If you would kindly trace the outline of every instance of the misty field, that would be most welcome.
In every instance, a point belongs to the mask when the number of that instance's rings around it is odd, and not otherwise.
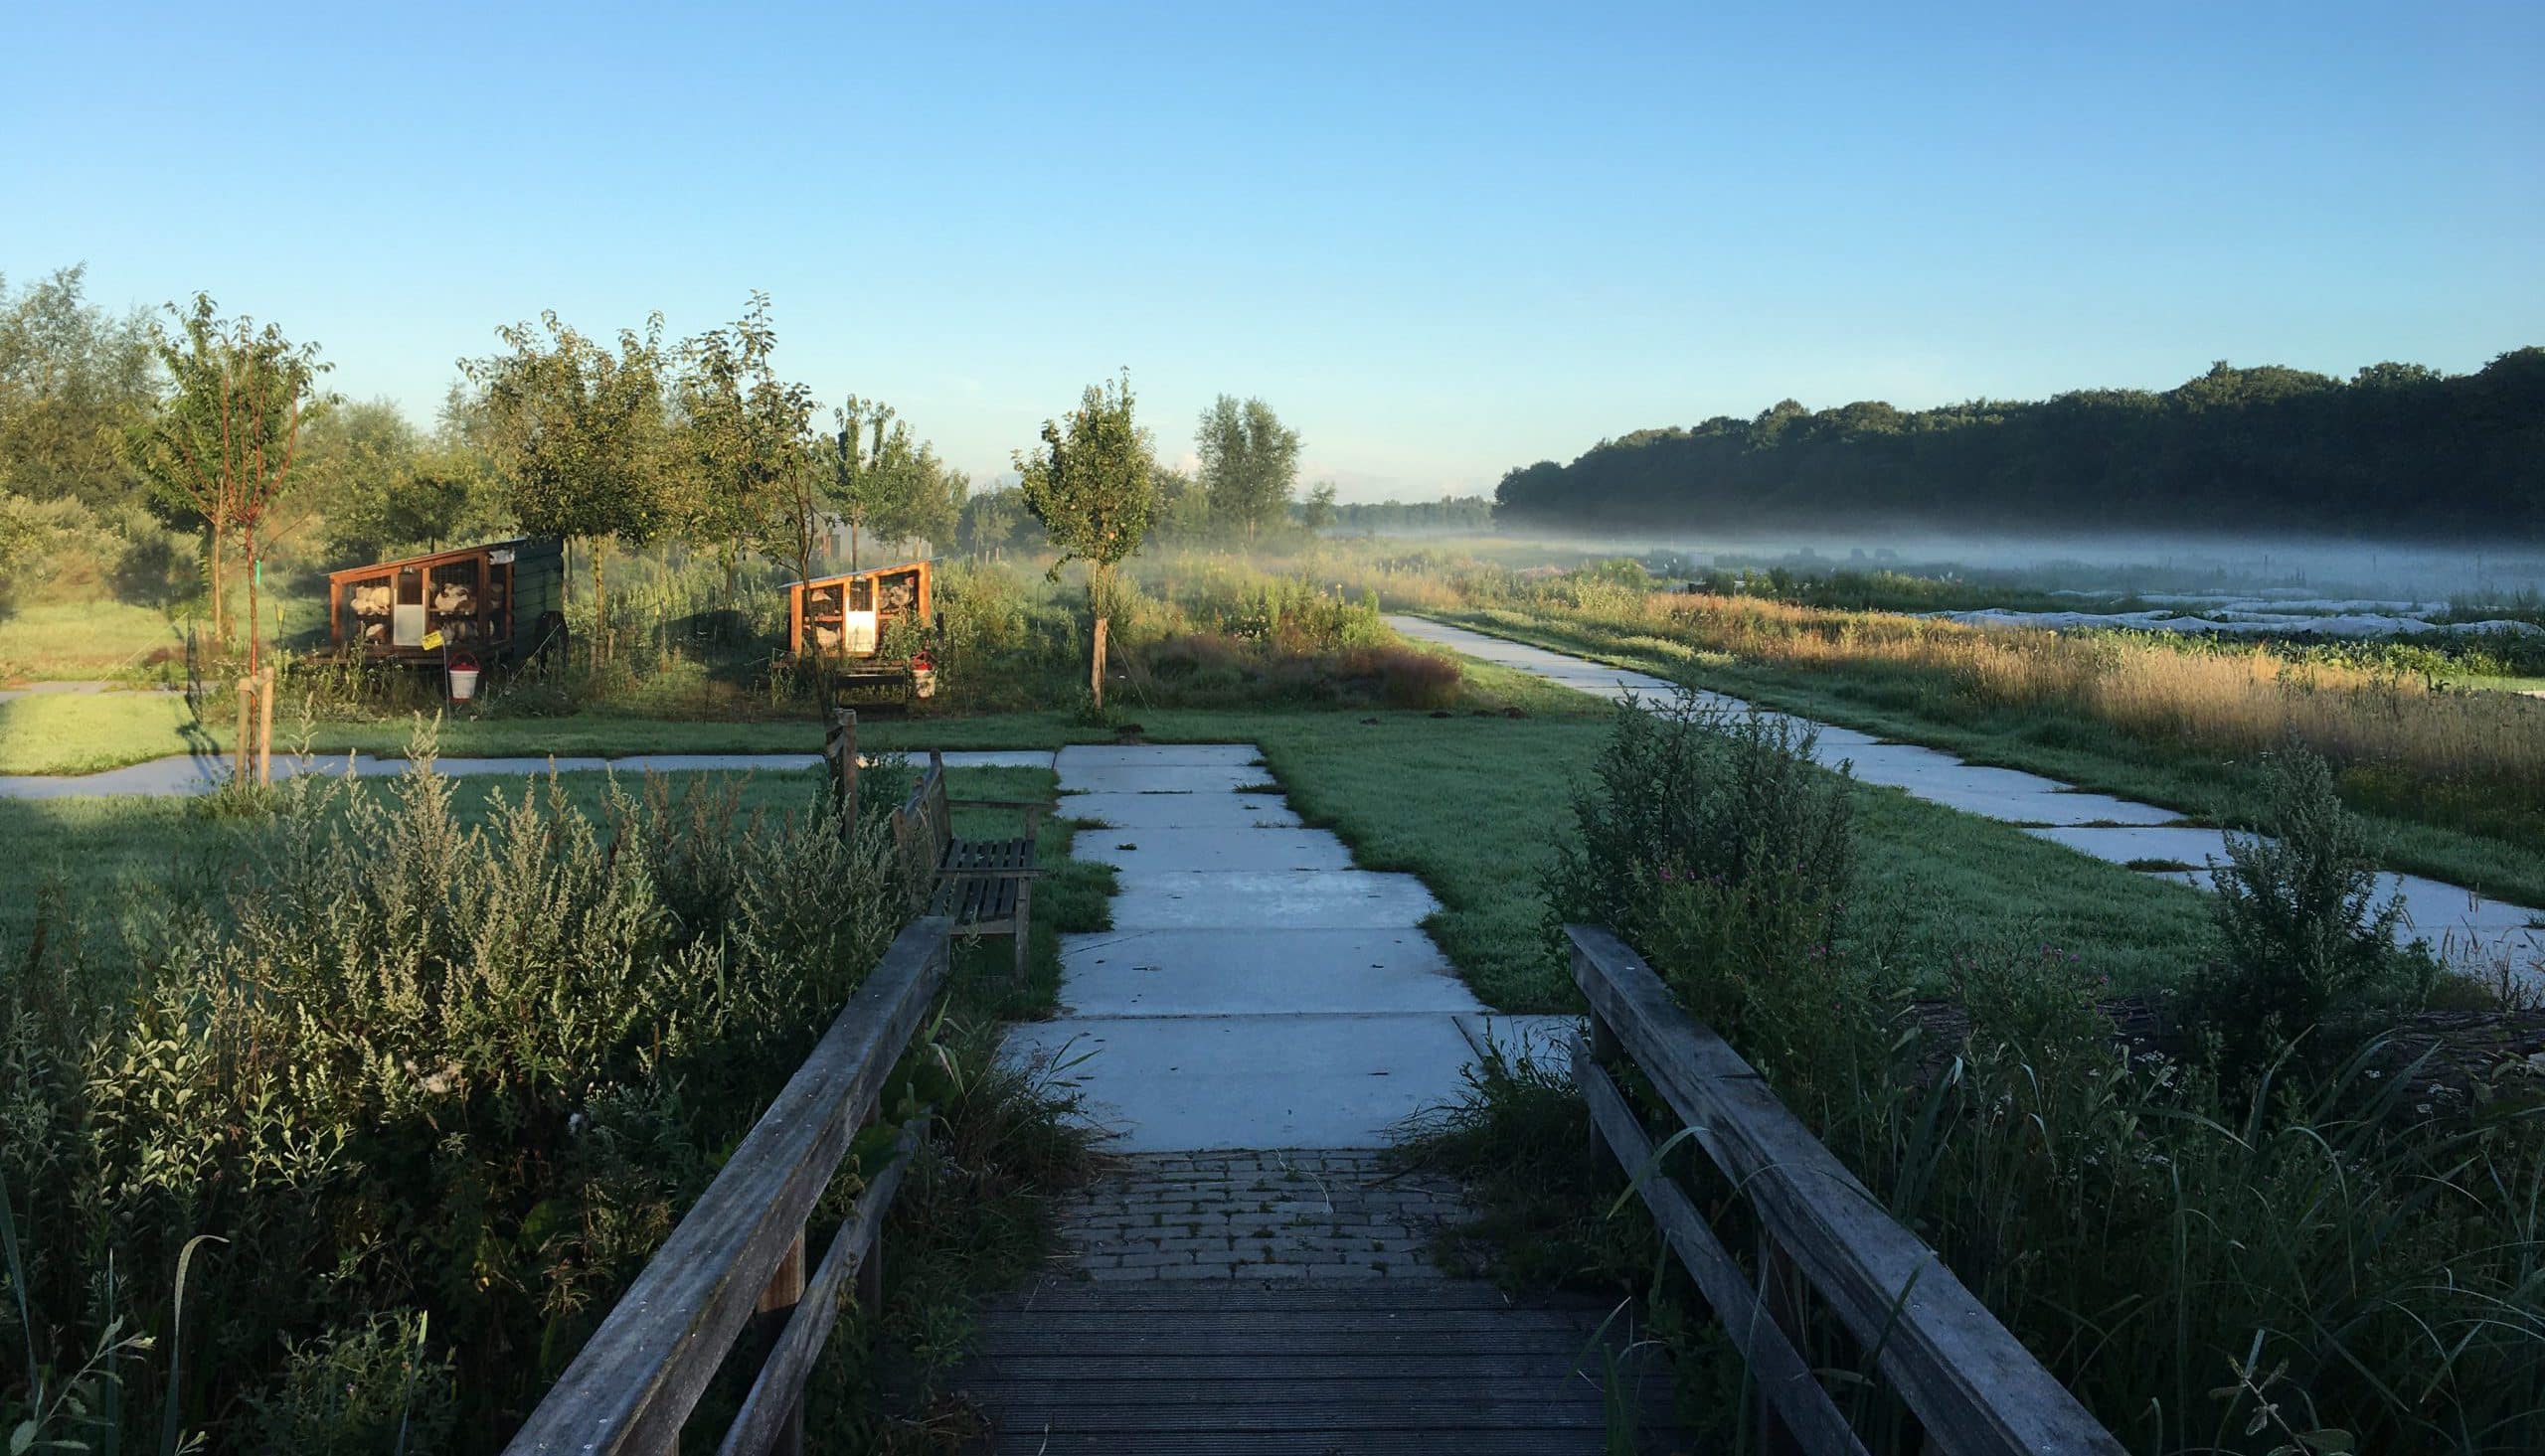
[[[1395,606],[1753,698],[1764,703],[2098,789],[2143,797],[2226,823],[2253,823],[2252,772],[2271,750],[2297,745],[2334,764],[2345,800],[2390,832],[2394,863],[2531,902],[2545,900],[2545,702],[2511,692],[2465,690],[2402,648],[2200,638],[2148,632],[1981,627],[1901,612],[1852,610],[1661,587],[1630,561],[1551,574],[1411,554],[1375,562],[1361,577]]]

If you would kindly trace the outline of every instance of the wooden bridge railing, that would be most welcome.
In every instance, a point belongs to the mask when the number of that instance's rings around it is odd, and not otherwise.
[[[852,1277],[864,1302],[877,1298],[881,1224],[924,1128],[924,1118],[905,1128],[896,1157],[870,1181],[809,1278],[805,1270],[805,1223],[947,977],[949,920],[928,916],[906,928],[733,1155],[506,1448],[508,1456],[675,1452],[683,1423],[754,1317],[782,1327],[720,1450],[725,1453],[794,1452],[801,1444],[801,1395]]]
[[[1797,1351],[1800,1323],[1797,1276],[1817,1292],[1922,1425],[1931,1448],[1955,1456],[2011,1456],[2015,1453],[2121,1453],[2123,1448],[1971,1294],[1931,1249],[1904,1228],[1780,1100],[1730,1045],[1681,1010],[1643,959],[1606,928],[1568,925],[1574,977],[1590,1005],[1589,1034],[1574,1045],[1574,1075],[1591,1109],[1594,1151],[1605,1145],[1636,1179],[1639,1196],[1748,1363],[1760,1397],[1761,1449],[1776,1452],[1864,1453],[1864,1446]],[[1652,1167],[1655,1148],[1607,1067],[1622,1056],[1640,1068],[1692,1140],[1748,1201],[1759,1231],[1754,1284],[1678,1184]]]

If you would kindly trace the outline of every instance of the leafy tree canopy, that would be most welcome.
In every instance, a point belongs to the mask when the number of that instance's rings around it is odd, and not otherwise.
[[[84,301],[85,267],[73,265],[12,292],[0,275],[0,489],[40,501],[74,498],[95,509],[134,500],[143,485],[117,445],[155,406],[159,382],[149,317],[141,311],[117,317]]]
[[[528,534],[645,543],[670,523],[672,503],[666,485],[667,424],[661,315],[650,315],[644,331],[621,330],[614,349],[564,324],[552,310],[535,326],[524,322],[497,330],[505,352],[460,363],[464,374],[478,389],[477,410],[499,471],[510,516]]]
[[[1508,472],[1497,489],[1496,520],[1576,528],[1722,529],[1842,524],[1975,529],[2299,530],[2436,540],[2476,534],[2545,533],[2545,348],[2504,353],[2475,375],[2448,376],[2421,366],[2381,362],[2347,380],[2283,367],[2239,368],[2223,362],[2171,391],[2084,390],[2037,402],[1974,401],[1911,412],[1874,400],[1814,411],[1788,399],[1748,421],[1719,415],[1694,426],[1648,429],[1600,443],[1566,466],[1546,460]]]
[[[1060,554],[1051,568],[1054,575],[1071,560],[1086,560],[1092,567],[1091,588],[1095,589],[1108,570],[1137,550],[1147,530],[1154,505],[1152,444],[1134,418],[1134,399],[1126,371],[1116,382],[1087,388],[1079,407],[1063,418],[1045,421],[1040,448],[1015,455],[1026,504]]]
[[[1200,460],[1200,479],[1220,528],[1252,540],[1258,532],[1285,520],[1295,488],[1300,439],[1296,431],[1282,424],[1269,404],[1254,397],[1243,402],[1222,394],[1204,410],[1196,429],[1196,447]]]

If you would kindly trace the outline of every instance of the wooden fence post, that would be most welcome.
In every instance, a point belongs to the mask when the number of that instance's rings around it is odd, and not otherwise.
[[[260,785],[271,785],[272,699],[276,681],[276,667],[269,662],[262,669],[257,692],[257,780]]]
[[[1758,1229],[1756,1250],[1759,1275],[1760,1312],[1797,1352],[1805,1351],[1805,1338],[1799,1306],[1796,1269],[1764,1218]],[[1764,1456],[1802,1456],[1805,1445],[1762,1386],[1755,1400],[1760,1450]]]
[[[883,1306],[882,1268],[884,1245],[883,1234],[879,1227],[872,1245],[859,1261],[856,1272],[856,1301],[870,1318],[880,1318]]]
[[[1586,1034],[1572,1042],[1572,1054],[1578,1058],[1588,1058],[1592,1063],[1612,1062],[1622,1055],[1622,1047],[1612,1028],[1595,1007],[1588,1012]],[[1592,1176],[1597,1179],[1613,1159],[1596,1116],[1587,1116],[1587,1148]],[[1577,984],[1582,974],[1583,952],[1577,947],[1570,952],[1576,964]],[[1581,1068],[1574,1070],[1577,1087],[1582,1079]]]
[[[804,1295],[806,1284],[806,1235],[800,1225],[756,1305],[757,1321],[772,1332],[782,1330]],[[803,1416],[800,1395],[788,1408],[785,1418],[767,1448],[772,1456],[800,1456],[802,1448]]]

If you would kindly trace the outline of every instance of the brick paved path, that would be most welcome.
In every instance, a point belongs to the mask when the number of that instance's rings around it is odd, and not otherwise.
[[[1225,1154],[1158,1154],[1133,1156],[1119,1175],[1104,1180],[1065,1213],[1065,1246],[1052,1277],[1104,1283],[1138,1280],[1218,1280],[1440,1279],[1425,1250],[1434,1232],[1464,1213],[1455,1186],[1436,1176],[1403,1172],[1377,1152],[1309,1151]]]

